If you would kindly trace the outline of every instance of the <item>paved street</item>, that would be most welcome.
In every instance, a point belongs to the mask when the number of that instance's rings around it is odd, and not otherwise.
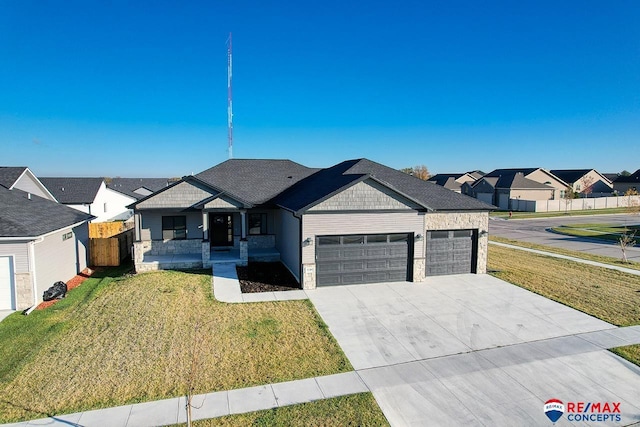
[[[621,258],[621,251],[617,244],[588,239],[561,235],[547,231],[548,228],[570,224],[599,223],[605,223],[623,225],[631,225],[640,224],[640,216],[622,214],[618,215],[599,215],[518,220],[491,219],[489,223],[489,229],[490,235],[539,244],[617,258]],[[627,249],[628,260],[640,262],[640,247]]]

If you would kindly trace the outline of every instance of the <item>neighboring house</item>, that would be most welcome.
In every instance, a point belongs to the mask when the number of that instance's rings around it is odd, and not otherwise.
[[[444,187],[448,189],[456,192],[461,194],[461,186],[465,183],[472,183],[479,179],[468,173],[451,173],[447,174],[437,174],[429,178],[428,182],[431,182]]]
[[[325,169],[312,169],[288,160],[249,160],[231,159],[193,176],[189,176],[132,204],[134,211],[136,237],[134,258],[137,271],[167,268],[209,267],[212,263],[230,261],[245,265],[250,260],[281,260],[306,290],[317,286],[394,281],[421,281],[427,276],[446,274],[486,272],[488,213],[494,207],[366,159],[346,161]]]
[[[605,175],[600,173],[594,169],[569,169],[565,170],[551,170],[550,172],[555,176],[570,185],[574,192],[584,197],[606,197],[611,195],[613,186],[611,182]]]
[[[613,183],[620,175],[619,173],[603,173],[602,175],[609,180],[609,182]]]
[[[165,178],[105,178],[106,185],[108,189],[115,191],[128,196],[133,199],[130,203],[147,196],[168,186],[169,184],[169,180]]]
[[[503,169],[501,174],[497,176],[486,175],[471,186],[472,187],[465,186],[464,192],[484,202],[495,205],[502,210],[508,210],[513,209],[511,199],[531,200],[549,200],[553,199],[556,190],[550,185],[540,183],[531,179],[526,178],[523,172],[518,171],[506,172]]]
[[[10,190],[16,189],[21,190],[34,195],[54,201],[58,201],[54,197],[37,177],[32,173],[28,167],[0,167],[0,185]]]
[[[18,189],[9,190],[0,185],[0,257],[0,309],[25,309],[42,302],[42,293],[57,281],[67,281],[87,267],[89,241],[87,224],[92,216]]]
[[[616,194],[623,195],[629,190],[636,191],[640,193],[640,168],[632,174],[628,176],[618,176],[613,183],[613,189]]]
[[[101,222],[119,220],[125,220],[131,217],[132,213],[127,206],[136,199],[113,190],[107,188],[103,178],[67,177],[44,177],[39,179],[55,197],[59,203],[63,204],[75,209],[92,215],[96,217],[95,222]]]

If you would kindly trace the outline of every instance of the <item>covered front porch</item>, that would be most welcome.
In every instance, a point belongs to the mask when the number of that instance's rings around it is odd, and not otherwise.
[[[184,214],[184,220],[177,220],[175,214],[168,215],[158,212],[155,221],[153,214],[146,214],[143,221],[151,226],[145,227],[140,216],[136,214],[136,228],[141,230],[142,237],[161,237],[158,238],[134,242],[135,264],[137,272],[168,269],[182,269],[207,268],[216,263],[233,263],[246,266],[248,262],[273,262],[280,261],[280,253],[276,247],[276,237],[268,223],[268,216],[266,212],[249,212],[245,209],[205,209],[200,212],[189,212]],[[171,224],[174,229],[168,229],[165,224]],[[195,234],[201,234],[196,238],[191,238]],[[162,225],[161,229],[154,228]],[[172,218],[171,222],[165,219]]]

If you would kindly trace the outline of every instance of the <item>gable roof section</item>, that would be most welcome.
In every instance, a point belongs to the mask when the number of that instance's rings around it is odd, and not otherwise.
[[[320,202],[364,179],[370,178],[382,184],[402,196],[416,203],[428,211],[454,210],[492,210],[492,206],[470,197],[459,194],[442,187],[417,178],[367,159],[357,159],[343,162],[329,168],[321,170],[297,183],[277,197],[272,201],[277,205],[297,213],[302,212]]]
[[[0,185],[8,189],[12,189],[13,186],[22,175],[27,169],[27,167],[0,167]]]
[[[594,169],[564,169],[560,170],[556,169],[550,171],[551,173],[565,182],[571,184],[578,182],[581,178],[593,170]]]
[[[175,209],[196,209],[201,208],[208,202],[215,199],[222,194],[221,190],[201,181],[193,176],[186,176],[180,180],[127,206],[127,208],[148,209],[162,209],[166,208]]]
[[[195,175],[196,178],[216,188],[237,200],[247,202],[254,205],[264,204],[288,188],[319,170],[317,169],[309,168],[289,160],[249,159],[230,159]]]
[[[68,177],[47,177],[45,178],[40,178],[40,180],[60,203],[67,204],[90,204],[94,201],[104,178]]]
[[[496,188],[525,189],[531,189],[533,190],[538,189],[553,190],[554,188],[549,185],[540,183],[527,178],[521,173],[517,173],[512,176],[510,182],[503,180],[503,182],[498,181]],[[505,187],[501,187],[500,185],[505,185]]]
[[[149,194],[142,194],[135,191],[141,188],[146,188],[152,193],[161,190],[169,185],[168,179],[164,178],[105,178],[106,186],[110,189],[126,195],[135,199],[139,200],[147,196]]]
[[[494,186],[497,188],[513,188],[513,182],[517,174],[521,174],[522,176],[530,181],[537,182],[526,177],[539,170],[545,174],[559,181],[564,185],[567,185],[563,180],[542,168],[513,168],[509,169],[496,169],[484,176],[485,179],[490,178],[499,178]],[[523,186],[518,188],[542,188],[518,179],[518,184]]]
[[[452,179],[454,181],[466,174],[464,173],[444,173],[440,174],[437,174],[429,178],[427,181],[436,183],[437,184],[441,186],[443,186]]]
[[[4,208],[0,217],[0,237],[36,237],[82,222],[89,220],[96,217],[46,199],[32,195],[30,199],[28,193],[18,190],[10,190],[0,187],[0,205]]]

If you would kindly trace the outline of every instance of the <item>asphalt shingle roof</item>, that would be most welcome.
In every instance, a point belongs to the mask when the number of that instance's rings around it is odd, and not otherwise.
[[[289,160],[245,159],[230,159],[195,175],[196,178],[240,200],[256,205],[265,203],[295,183],[317,171],[317,169],[309,168]]]
[[[114,190],[138,200],[146,196],[133,191],[143,187],[152,192],[155,192],[168,186],[168,178],[110,178],[105,180],[107,188]]]
[[[554,170],[549,171],[554,175],[567,183],[574,183],[578,182],[581,178],[593,169],[579,169],[559,170]]]
[[[8,189],[10,189],[24,172],[28,167],[0,167],[0,185]]]
[[[0,213],[0,237],[36,237],[84,221],[94,218],[93,216],[49,200],[31,194],[30,200],[28,193],[18,190],[10,190],[0,187],[0,205],[3,209]]]
[[[67,177],[45,177],[47,178],[38,178],[49,191],[60,203],[67,204],[90,204],[94,201],[98,191],[103,181],[103,178]]]
[[[367,159],[357,159],[343,162],[329,168],[321,170],[294,185],[273,200],[274,203],[292,211],[299,211],[321,200],[345,187],[369,176],[381,182],[390,188],[422,205],[427,209],[436,211],[457,210],[489,210],[495,208],[474,198],[459,194],[445,188],[409,175]]]
[[[619,183],[640,183],[640,169],[639,169],[629,176],[622,176],[622,175],[616,178],[614,182]]]

